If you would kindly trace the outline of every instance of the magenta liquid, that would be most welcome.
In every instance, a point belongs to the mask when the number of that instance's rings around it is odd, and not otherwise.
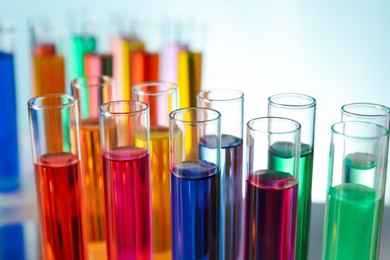
[[[245,216],[245,242],[244,249],[245,259],[255,259],[284,260],[295,259],[295,244],[297,211],[297,197],[298,185],[295,179],[288,173],[269,170],[260,170],[251,174],[247,180],[247,186]]]
[[[122,147],[103,153],[103,173],[105,196],[106,220],[107,248],[107,253],[108,259],[152,259],[152,238],[151,205],[150,175],[149,156],[148,152],[144,149],[128,147]]]

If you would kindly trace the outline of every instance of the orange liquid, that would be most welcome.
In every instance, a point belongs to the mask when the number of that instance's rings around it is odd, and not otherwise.
[[[80,126],[80,141],[82,161],[81,162],[81,168],[82,172],[85,201],[87,231],[88,243],[90,248],[96,248],[96,245],[105,241],[105,223],[104,200],[104,193],[102,169],[101,157],[100,136],[99,122],[98,119],[90,119],[81,121]],[[96,251],[92,249],[90,252],[92,257],[91,251]],[[106,255],[104,249],[104,256]]]
[[[83,226],[84,219],[82,206],[81,176],[79,173],[79,162],[77,157],[69,153],[53,153],[44,155],[39,158],[34,166],[35,170],[35,178],[40,221],[42,255],[44,259],[48,260],[87,259],[85,244],[85,230]]]
[[[33,61],[33,79],[34,81],[32,94],[34,96],[38,96],[53,93],[65,93],[65,65],[64,58],[59,55],[53,55],[51,56],[34,56]]]
[[[152,203],[152,214],[153,236],[153,255],[154,259],[172,259],[171,240],[171,225],[170,192],[170,170],[169,147],[169,132],[168,128],[151,128],[150,137],[150,149],[151,171]]]

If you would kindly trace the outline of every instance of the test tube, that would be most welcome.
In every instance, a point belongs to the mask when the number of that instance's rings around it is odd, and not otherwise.
[[[30,131],[32,146],[38,209],[43,259],[87,259],[86,236],[84,225],[84,214],[80,165],[79,129],[77,100],[72,96],[64,94],[49,94],[29,99],[28,104]]]
[[[99,106],[112,100],[112,78],[107,76],[96,76],[94,77],[80,77],[71,81],[71,89],[72,93],[78,100],[80,115],[79,129],[80,131],[80,144],[82,161],[81,162],[81,171],[83,182],[83,188],[85,200],[85,209],[87,233],[87,239],[89,254],[94,260],[99,256],[106,256],[104,202],[103,176],[102,171],[99,120]]]
[[[379,259],[379,252],[381,225],[382,220],[388,155],[389,133],[387,129],[376,124],[359,121],[347,121],[334,124],[331,129],[331,138],[329,158],[328,180],[323,238],[322,259],[326,260],[353,259]],[[345,175],[352,176],[365,176],[365,178],[345,178]]]
[[[136,101],[114,101],[100,105],[100,125],[103,168],[103,177],[105,200],[107,248],[107,259],[152,259],[152,233],[150,171],[149,144],[150,140],[149,117],[149,109],[146,103]]]
[[[149,82],[135,85],[132,89],[132,94],[134,99],[148,104],[150,113],[150,150],[151,172],[152,208],[153,238],[153,259],[172,259],[171,230],[170,181],[170,161],[169,138],[169,113],[177,108],[177,87],[174,83],[158,82]]]
[[[378,104],[371,103],[367,103],[361,102],[363,103],[354,103],[346,104],[341,107],[341,121],[361,121],[374,123],[382,126],[389,129],[390,117],[390,108],[386,106]]]
[[[0,193],[12,192],[18,190],[20,186],[18,148],[17,110],[16,99],[16,88],[14,64],[13,39],[14,32],[11,24],[0,21],[0,87],[2,94],[4,97],[2,104],[2,121],[4,125],[0,129]]]
[[[244,259],[284,259],[289,260],[295,259],[296,233],[296,228],[298,204],[298,194],[300,143],[300,123],[290,119],[277,117],[262,117],[250,120],[247,124],[247,162],[249,175],[246,181],[245,214],[245,228]]]
[[[221,259],[243,259],[243,239],[244,235],[243,228],[244,203],[243,188],[245,177],[243,173],[243,129],[244,95],[240,90],[220,88],[200,91],[197,97],[198,106],[214,109],[221,113],[221,153],[220,157],[221,173],[221,213],[220,217],[221,229]],[[200,148],[206,150],[213,147],[202,147]]]
[[[64,55],[65,29],[60,23],[47,19],[34,19],[30,21],[30,28],[32,47],[32,73],[33,77],[32,92],[32,97],[55,93],[66,93],[65,80],[65,62]]]
[[[176,110],[170,112],[171,172],[170,178],[171,186],[172,236],[172,259],[220,259],[220,159],[220,113],[212,109],[194,107]],[[210,147],[208,150],[200,147]]]
[[[289,118],[299,122],[301,126],[301,142],[299,164],[299,172],[298,176],[299,180],[298,193],[298,212],[296,250],[296,259],[306,260],[308,257],[309,241],[310,227],[311,205],[312,179],[314,151],[315,116],[316,112],[316,100],[312,97],[307,95],[296,93],[283,93],[270,96],[268,99],[268,116],[272,116]]]

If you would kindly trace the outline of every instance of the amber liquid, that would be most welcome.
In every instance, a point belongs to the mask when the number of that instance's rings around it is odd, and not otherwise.
[[[80,142],[82,159],[81,164],[85,201],[87,234],[89,250],[92,257],[95,259],[94,255],[99,255],[99,259],[105,259],[106,255],[105,244],[105,229],[104,194],[101,155],[99,122],[98,119],[81,120],[80,127]]]
[[[37,45],[34,50],[33,63],[33,87],[32,96],[39,96],[52,93],[66,93],[65,84],[65,65],[64,56],[56,54],[54,45],[42,45],[44,46]]]
[[[154,259],[172,259],[171,246],[171,219],[170,196],[170,172],[169,149],[169,132],[168,128],[152,128],[150,134],[151,183],[152,191],[152,214],[153,236],[153,255]]]

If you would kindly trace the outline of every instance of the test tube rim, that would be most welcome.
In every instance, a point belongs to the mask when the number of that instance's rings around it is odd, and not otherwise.
[[[331,127],[331,131],[333,135],[342,136],[349,138],[364,140],[372,140],[380,138],[383,138],[390,135],[390,131],[385,127],[381,125],[369,122],[361,121],[342,121],[334,123]],[[364,136],[352,134],[347,134],[337,129],[340,127],[343,129],[345,129],[344,125],[348,125],[346,124],[357,124],[363,126],[363,125],[372,126],[376,126],[380,132],[379,134],[370,136]],[[342,125],[344,126],[339,126]]]
[[[292,93],[283,93],[272,95],[268,98],[268,102],[270,106],[281,107],[288,107],[298,109],[305,109],[315,107],[317,102],[315,98],[311,96],[305,94],[299,93],[294,93],[290,92]],[[309,102],[305,103],[299,104],[288,103],[284,103],[276,102],[276,100],[274,99],[284,98],[286,97],[290,97],[299,98],[303,100],[307,100]]]
[[[206,89],[202,90],[198,93],[197,98],[206,102],[233,102],[244,98],[244,93],[241,91],[237,89],[229,88],[216,88],[212,89]],[[230,98],[221,99],[217,98],[205,98],[203,95],[203,94],[212,92],[213,91],[217,92],[224,91],[228,91],[232,93],[234,93],[233,92],[237,94],[237,96]]]
[[[301,125],[298,121],[287,118],[281,117],[266,116],[264,117],[260,117],[254,118],[248,121],[247,124],[248,130],[252,131],[250,132],[254,132],[261,133],[270,135],[281,134],[288,134],[293,133],[297,131],[301,132]],[[282,121],[289,122],[295,125],[296,127],[290,130],[280,131],[270,131],[269,129],[266,131],[254,128],[252,124],[256,122],[262,120],[278,120]]]
[[[54,109],[69,107],[72,107],[73,105],[77,105],[77,98],[76,98],[72,95],[61,93],[52,93],[54,94],[49,94],[33,97],[28,100],[28,107],[32,109],[33,110]],[[35,102],[50,98],[63,98],[65,97],[70,102],[53,105],[36,105]]]
[[[146,81],[148,82],[144,82],[137,84],[135,84],[132,88],[132,93],[134,94],[148,96],[153,96],[168,95],[177,92],[178,89],[177,84],[171,82],[161,81]],[[160,91],[150,92],[145,92],[140,90],[140,88],[144,87],[153,86],[168,86],[169,88],[170,89]]]
[[[106,117],[111,116],[130,115],[142,114],[148,111],[149,107],[147,104],[141,101],[133,100],[117,100],[109,102],[103,104],[99,106],[99,111],[100,115],[102,115]],[[121,112],[109,111],[105,108],[108,108],[113,105],[122,104],[126,104],[126,103],[130,105],[130,104],[135,103],[139,105],[140,105],[141,109],[138,110]]]
[[[212,122],[216,120],[220,120],[221,116],[220,112],[214,109],[209,108],[197,107],[185,107],[187,108],[182,108],[174,110],[169,114],[169,118],[171,122],[179,122],[183,124],[193,124],[208,123]],[[173,117],[176,116],[174,115],[185,111],[189,111],[191,110],[203,110],[212,112],[216,115],[214,118],[203,120],[195,120],[197,121],[191,120],[184,120]]]

